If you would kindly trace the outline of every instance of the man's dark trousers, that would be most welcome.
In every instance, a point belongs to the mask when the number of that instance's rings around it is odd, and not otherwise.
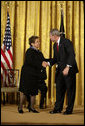
[[[75,97],[76,85],[76,74],[72,74],[70,71],[71,71],[71,67],[70,69],[68,75],[64,76],[66,75],[63,75],[63,73],[57,70],[56,77],[56,81],[55,79],[56,83],[56,96],[55,109],[58,109],[62,111],[63,107],[64,99],[66,91],[67,91],[67,106],[66,110],[71,111],[72,113],[73,109]]]

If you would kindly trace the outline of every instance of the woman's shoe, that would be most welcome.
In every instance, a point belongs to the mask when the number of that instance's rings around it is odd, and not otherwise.
[[[33,113],[40,113],[38,111],[32,108],[28,108],[30,113],[31,110]]]
[[[22,114],[23,112],[23,110],[18,107],[18,112]]]

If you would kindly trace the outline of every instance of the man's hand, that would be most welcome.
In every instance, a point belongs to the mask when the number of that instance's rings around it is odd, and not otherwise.
[[[42,62],[42,66],[46,68],[48,65],[48,63],[44,61]]]
[[[68,75],[69,69],[69,67],[67,65],[63,71],[63,75]]]

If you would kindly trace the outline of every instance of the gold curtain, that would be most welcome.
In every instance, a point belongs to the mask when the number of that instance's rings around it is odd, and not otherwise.
[[[49,32],[51,28],[55,28],[60,29],[61,17],[61,6],[62,6],[64,14],[64,23],[65,33],[66,37],[72,41],[74,46],[76,57],[77,62],[79,70],[79,72],[76,76],[76,94],[75,105],[84,105],[84,2],[82,1],[9,1],[9,10],[11,28],[12,44],[13,48],[14,68],[18,68],[20,71],[21,74],[21,68],[23,64],[24,60],[25,53],[27,49],[28,48],[29,48],[28,42],[28,38],[33,35],[41,36],[40,37],[41,45],[40,49],[46,58],[53,57],[53,43],[50,43],[49,34]],[[54,104],[56,97],[56,89],[54,81],[55,81],[55,66],[53,66],[52,69],[48,68],[46,68],[47,72],[47,77],[46,83],[48,87],[47,100],[47,105],[52,104]],[[1,44],[2,46],[6,23],[7,15],[7,8],[6,1],[1,1]],[[39,96],[37,96],[36,100],[39,105]]]

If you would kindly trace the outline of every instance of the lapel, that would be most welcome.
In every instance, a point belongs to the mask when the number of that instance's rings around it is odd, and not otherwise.
[[[60,53],[63,43],[63,38],[61,36],[59,46],[59,51]]]

